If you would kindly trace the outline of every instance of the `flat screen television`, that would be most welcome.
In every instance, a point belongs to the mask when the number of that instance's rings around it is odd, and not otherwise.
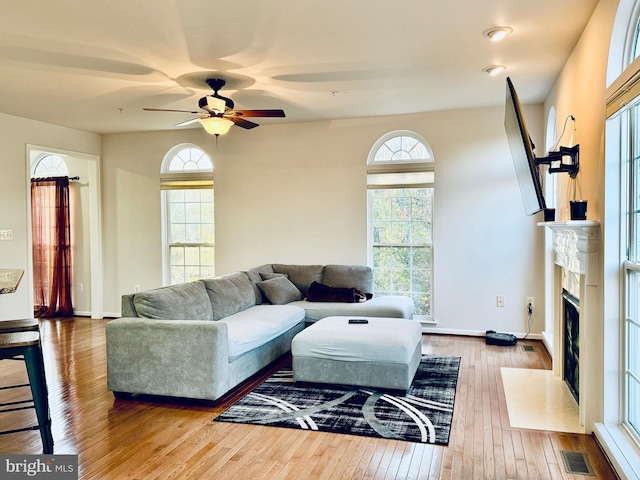
[[[507,76],[507,82],[504,124],[520,189],[522,196],[526,215],[532,215],[546,208],[540,176],[540,171],[534,153],[534,147],[528,132],[517,94],[511,80]]]

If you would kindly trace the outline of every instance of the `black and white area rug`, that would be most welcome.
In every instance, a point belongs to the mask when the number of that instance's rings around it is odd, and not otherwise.
[[[286,366],[265,381],[219,416],[213,421],[243,423],[394,439],[412,442],[447,445],[449,440],[460,360],[460,357],[424,355],[422,359],[412,385],[405,395],[395,395],[387,391],[365,388],[293,382],[291,365]]]

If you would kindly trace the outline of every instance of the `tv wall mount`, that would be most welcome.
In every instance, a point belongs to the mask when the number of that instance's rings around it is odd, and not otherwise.
[[[572,147],[566,147],[560,146],[558,150],[556,151],[549,152],[547,157],[535,157],[536,165],[549,165],[548,173],[568,173],[571,178],[576,178],[579,170],[579,144]],[[568,157],[570,159],[568,163],[563,160]]]

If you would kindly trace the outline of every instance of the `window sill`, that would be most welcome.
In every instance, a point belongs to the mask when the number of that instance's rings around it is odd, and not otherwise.
[[[619,477],[623,479],[630,479],[640,480],[640,449],[629,436],[629,435],[620,425],[608,425],[597,422],[594,429],[594,434],[615,470]]]

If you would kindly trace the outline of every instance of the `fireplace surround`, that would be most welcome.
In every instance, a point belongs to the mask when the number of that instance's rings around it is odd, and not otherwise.
[[[598,404],[597,380],[600,370],[595,353],[599,347],[598,334],[598,315],[600,290],[599,281],[598,253],[600,238],[600,222],[591,220],[578,220],[580,221],[544,222],[538,224],[550,228],[552,235],[553,263],[552,287],[553,305],[553,321],[547,323],[547,331],[551,325],[552,331],[543,332],[544,341],[552,357],[552,366],[554,375],[566,380],[564,371],[565,363],[565,301],[563,290],[579,303],[578,325],[571,328],[579,333],[579,355],[576,368],[579,373],[577,381],[577,392],[579,392],[579,420],[586,433],[592,432],[597,416]]]

